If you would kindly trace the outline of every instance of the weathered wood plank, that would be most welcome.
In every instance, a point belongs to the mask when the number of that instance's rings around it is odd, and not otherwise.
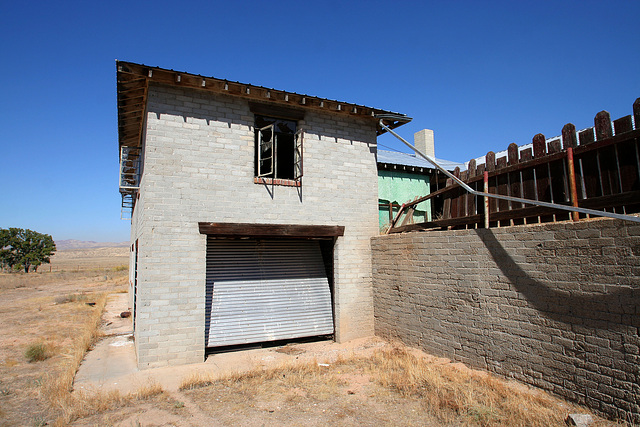
[[[522,179],[522,186],[523,198],[534,200],[536,199],[536,192],[535,188],[533,167],[528,167],[521,170]],[[529,163],[532,159],[532,149],[528,148],[520,153],[520,163]]]
[[[562,139],[564,148],[570,147],[575,148],[577,145],[577,139],[575,126],[571,123],[567,123],[562,130]]]
[[[476,196],[471,194],[467,194],[467,201],[466,212],[468,216],[476,214]],[[468,167],[468,181],[469,181],[476,176],[476,159],[470,159]],[[475,185],[471,182],[470,186],[475,189],[476,189]]]
[[[265,238],[327,238],[336,237],[344,235],[345,226],[311,225],[279,224],[228,223],[199,222],[198,224],[200,233],[220,237],[242,237]]]
[[[581,148],[594,144],[595,139],[594,132],[594,128],[590,128],[579,132],[579,146],[574,151],[574,157],[578,165],[577,171],[580,177],[583,188],[582,193],[584,199],[592,197],[596,197],[602,195],[600,191],[600,182],[598,170],[599,170],[595,150],[591,150],[588,152],[581,152]]]
[[[451,193],[452,192],[448,191],[444,194],[443,195],[444,199],[443,206],[443,218],[447,219],[452,217],[451,216]],[[446,183],[446,187],[448,187],[452,185],[453,181],[451,178],[447,178]]]
[[[521,191],[521,171],[513,171],[509,173],[508,177],[509,185],[509,195],[520,198],[523,197]],[[520,160],[519,157],[519,151],[518,147],[515,143],[511,143],[508,147],[508,162],[509,166],[514,166],[518,164]],[[518,209],[522,207],[522,204],[518,202],[511,202],[511,209]]]
[[[554,203],[568,204],[570,202],[568,186],[568,179],[566,169],[566,163],[564,159],[549,162],[549,169],[551,192],[551,196]],[[549,143],[549,153],[552,154],[561,152],[561,140],[554,140]],[[565,213],[558,212],[555,217],[555,220],[565,220],[569,219],[569,213],[563,212]]]
[[[596,138],[597,141],[608,138],[612,137],[613,135],[611,124],[610,114],[606,111],[602,111],[597,113],[594,119]]]
[[[579,145],[587,145],[592,143],[595,141],[594,130],[593,128],[589,128],[579,132]]]
[[[455,218],[460,216],[459,210],[460,196],[460,191],[455,189],[451,193],[450,217]],[[453,174],[456,178],[460,178],[460,168],[456,167],[453,172]]]
[[[508,183],[508,173],[502,173],[496,177],[497,194],[504,195],[510,195],[510,191]],[[496,160],[496,170],[503,170],[507,165],[507,157],[502,157]],[[503,200],[498,200],[498,211],[505,211],[509,210],[509,201]]]
[[[547,165],[545,164],[540,164],[534,168],[535,172],[535,179],[537,190],[537,200],[548,201],[550,202],[549,183]],[[538,159],[546,157],[547,152],[546,147],[546,137],[542,134],[536,134],[533,139],[533,148],[534,158],[538,158]]]
[[[485,163],[486,171],[490,173],[496,171],[496,160],[494,151],[489,151],[485,157]],[[497,194],[497,181],[495,177],[492,179],[490,176],[489,181],[489,187],[488,192],[493,194]],[[489,213],[498,212],[498,204],[496,199],[492,198],[489,201]]]
[[[602,209],[611,207],[624,206],[635,207],[635,209],[631,209],[626,213],[638,212],[640,209],[640,191],[631,191],[626,193],[611,195],[596,197],[589,199],[579,201],[579,206],[581,207],[593,209]]]
[[[632,116],[630,115],[614,120],[613,124],[614,130],[616,135],[619,135],[623,133],[629,132],[633,130]]]
[[[622,192],[626,192],[640,190],[640,166],[639,162],[640,156],[640,146],[637,139],[617,145],[617,152],[619,161]]]

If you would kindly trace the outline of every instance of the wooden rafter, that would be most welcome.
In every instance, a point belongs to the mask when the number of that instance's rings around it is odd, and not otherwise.
[[[399,114],[373,108],[300,94],[208,77],[126,62],[117,61],[117,93],[119,146],[141,146],[148,91],[149,84],[169,85],[212,92],[245,98],[251,101],[273,106],[309,110],[318,110],[370,120],[377,120],[375,116],[381,113],[395,118],[385,119],[385,124],[392,129],[410,121],[409,117]]]

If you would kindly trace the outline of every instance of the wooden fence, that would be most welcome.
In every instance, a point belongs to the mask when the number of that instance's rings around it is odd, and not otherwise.
[[[524,149],[514,144],[509,145],[506,156],[497,158],[494,152],[487,152],[484,163],[477,165],[475,160],[471,160],[466,171],[455,170],[453,174],[477,191],[483,191],[484,185],[483,174],[488,173],[488,193],[626,214],[640,212],[640,97],[633,103],[633,115],[622,117],[612,122],[608,112],[602,111],[595,116],[594,127],[577,132],[574,125],[570,123],[563,127],[561,137],[548,140],[540,133],[533,137],[532,146]],[[404,204],[394,218],[389,232],[394,233],[427,228],[484,228],[484,198],[470,194],[449,178],[446,187]],[[570,220],[573,214],[567,211],[489,198],[489,227]],[[413,213],[417,204],[433,198],[432,207],[440,206],[440,210],[432,212],[433,222],[414,223]],[[588,216],[580,213],[580,219]]]

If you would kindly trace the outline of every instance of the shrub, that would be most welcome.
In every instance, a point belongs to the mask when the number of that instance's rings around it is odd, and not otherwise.
[[[55,303],[58,304],[62,304],[72,302],[82,301],[86,301],[87,300],[87,296],[83,294],[70,294],[72,295],[60,296],[55,298]]]
[[[51,355],[47,346],[43,343],[36,343],[29,346],[25,352],[25,356],[30,364],[37,361],[42,361],[48,359]]]

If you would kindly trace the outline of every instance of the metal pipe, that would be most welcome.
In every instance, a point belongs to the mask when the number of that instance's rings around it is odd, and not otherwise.
[[[489,197],[501,200],[513,201],[517,202],[573,212],[578,212],[586,214],[607,217],[640,223],[640,217],[595,210],[590,209],[557,204],[540,201],[488,193],[489,192],[479,192],[472,189],[472,188],[439,165],[433,158],[423,153],[396,133],[382,122],[382,118],[378,124],[385,130],[389,132],[423,158],[458,184],[467,191],[472,194],[479,196]]]

